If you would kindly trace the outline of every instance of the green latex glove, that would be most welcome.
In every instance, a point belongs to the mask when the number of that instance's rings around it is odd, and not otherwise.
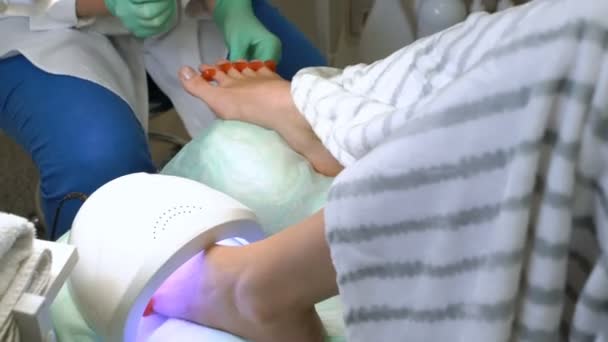
[[[280,61],[281,49],[281,42],[277,37],[266,29],[262,23],[258,20],[253,11],[251,0],[216,0],[213,15],[215,22],[223,33],[225,41],[229,50],[229,59],[233,61],[238,59],[251,60],[272,60],[278,63]]]
[[[128,30],[136,36],[140,38],[145,38],[166,32],[177,22],[177,4],[176,0],[104,0],[107,8],[115,17],[119,18]]]

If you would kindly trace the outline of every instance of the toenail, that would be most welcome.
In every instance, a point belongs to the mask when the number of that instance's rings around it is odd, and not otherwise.
[[[189,80],[196,76],[196,72],[192,69],[188,67],[186,67],[181,70],[181,74],[184,79]]]
[[[277,67],[275,62],[271,60],[268,60],[264,62],[264,65],[269,69],[274,72],[276,71],[276,67]]]

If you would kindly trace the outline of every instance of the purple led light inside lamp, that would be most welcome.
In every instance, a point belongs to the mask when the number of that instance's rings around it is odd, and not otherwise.
[[[139,324],[137,338],[138,341],[144,341],[157,329],[168,319],[165,317],[154,312],[154,295],[148,303],[144,311],[143,316]],[[186,262],[179,268],[161,285],[159,289],[170,291],[171,285],[166,282],[173,280],[173,274],[182,279],[196,279],[196,277],[188,277],[184,276],[180,277],[180,272],[187,272],[188,268],[193,266],[196,261],[195,259],[201,257],[202,251]],[[218,245],[227,246],[242,246],[248,244],[247,240],[240,238],[231,238],[229,239],[223,240],[217,243]],[[184,297],[177,300],[176,303],[190,300],[187,291],[174,291],[174,293],[183,293]],[[179,288],[184,288],[181,284]]]

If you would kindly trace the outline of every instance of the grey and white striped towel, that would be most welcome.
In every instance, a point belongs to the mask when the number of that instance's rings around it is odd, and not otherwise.
[[[349,341],[608,341],[608,198],[608,2],[595,0],[540,0],[491,15],[476,12],[461,24],[417,42],[372,65],[357,65],[343,71],[319,67],[299,72],[291,89],[297,104],[327,148],[347,167],[334,182],[326,209],[326,231],[343,301]]]

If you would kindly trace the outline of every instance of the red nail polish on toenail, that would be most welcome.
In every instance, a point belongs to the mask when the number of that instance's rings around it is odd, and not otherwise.
[[[264,67],[264,63],[262,61],[254,60],[256,61],[251,61],[249,64],[249,68],[255,71],[257,71],[262,68]]]
[[[225,73],[226,73],[233,67],[232,63],[228,63],[230,62],[226,63],[223,63],[218,65],[219,69]]]
[[[154,299],[152,298],[147,305],[144,311],[143,316],[145,317],[150,315],[154,313]]]
[[[206,69],[202,71],[202,76],[207,82],[213,81],[216,74],[216,70],[214,69]]]
[[[270,60],[266,61],[265,60],[264,64],[267,68],[274,72],[276,71],[276,63],[274,61]]]
[[[240,73],[248,67],[248,63],[243,61],[236,61],[238,62],[234,62],[233,65]]]

